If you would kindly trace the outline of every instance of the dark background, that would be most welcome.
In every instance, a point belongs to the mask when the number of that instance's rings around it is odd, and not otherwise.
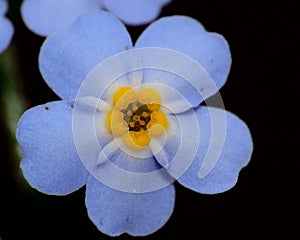
[[[278,136],[285,132],[276,121],[280,103],[279,92],[276,99],[272,94],[278,90],[274,87],[278,79],[282,79],[286,76],[279,69],[283,67],[278,59],[285,46],[285,38],[281,37],[285,30],[283,22],[283,6],[261,1],[237,1],[231,4],[227,1],[193,0],[174,0],[162,10],[161,16],[176,15],[188,15],[200,21],[208,31],[220,33],[228,40],[232,55],[232,68],[226,84],[220,91],[227,110],[233,112],[245,121],[251,130],[254,143],[254,151],[249,165],[241,171],[238,182],[235,187],[225,193],[214,195],[199,194],[176,184],[176,202],[174,211],[168,222],[154,234],[144,237],[146,239],[174,239],[183,236],[187,239],[213,238],[221,234],[223,238],[234,238],[243,239],[250,236],[257,238],[263,235],[271,236],[286,232],[283,227],[285,220],[283,213],[287,211],[280,200],[286,190],[280,172],[282,166],[280,151],[283,139]],[[12,148],[15,141],[5,125],[5,115],[1,112],[0,124],[1,130],[0,191],[0,233],[2,240],[19,239],[109,239],[110,237],[99,232],[88,217],[85,205],[85,188],[67,196],[61,197],[45,195],[30,188],[19,172],[19,163],[21,159],[16,158]],[[46,85],[40,75],[37,65],[39,49],[44,39],[31,32],[24,26],[19,11],[21,0],[10,1],[10,9],[7,15],[13,22],[15,31],[11,46],[16,49],[14,63],[18,68],[19,81],[15,83],[26,99],[26,109],[40,104],[59,99]],[[128,28],[134,41],[146,26]],[[119,239],[129,239],[134,238],[125,234]],[[289,194],[284,196],[292,198]]]

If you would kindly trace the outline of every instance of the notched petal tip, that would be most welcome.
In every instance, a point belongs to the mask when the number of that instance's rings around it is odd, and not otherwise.
[[[21,15],[25,24],[30,30],[36,34],[41,36],[46,37],[54,33],[65,29],[72,25],[77,18],[83,15],[94,11],[100,8],[100,2],[93,0],[78,0],[74,1],[66,0],[27,0],[22,2],[21,9]]]
[[[175,199],[175,189],[173,184],[156,191],[144,193],[126,193],[114,190],[104,185],[95,179],[90,177],[87,184],[86,197],[86,205],[88,210],[88,214],[90,218],[100,231],[111,236],[118,236],[124,233],[134,236],[143,236],[151,234],[161,228],[167,221],[173,212]]]
[[[220,88],[225,84],[231,67],[231,55],[228,43],[222,35],[212,32],[206,31],[202,24],[195,19],[187,16],[174,15],[176,16],[164,17],[159,19],[148,26],[138,39],[136,43],[136,47],[161,47],[176,50],[189,56],[201,64],[206,70],[214,81],[216,86]]]
[[[86,94],[83,96],[93,96],[98,97],[101,91],[93,95],[98,86],[87,86],[85,83],[89,74],[98,64],[102,63],[111,56],[124,51],[124,46],[132,46],[130,35],[123,24],[114,16],[110,13],[103,11],[99,11],[79,17],[74,23],[71,28],[58,32],[47,37],[41,48],[39,56],[39,66],[41,74],[51,89],[59,96],[63,99],[75,99],[78,93],[82,94],[82,88],[85,87]],[[100,83],[102,79],[98,79]]]
[[[168,4],[171,0],[128,0],[118,1],[120,0],[110,0],[104,2],[105,8],[110,11],[123,21],[127,25],[135,26],[144,25],[152,21],[157,18],[163,7]]]
[[[196,111],[199,121],[200,137],[201,135],[199,148],[196,156],[192,164],[189,168],[178,180],[184,186],[200,193],[214,194],[226,191],[232,188],[236,183],[240,172],[250,161],[253,149],[253,144],[251,134],[248,127],[243,121],[233,114],[224,110],[210,107],[199,107]]]

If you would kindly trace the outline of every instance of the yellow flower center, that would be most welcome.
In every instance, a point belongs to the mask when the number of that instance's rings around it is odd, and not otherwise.
[[[121,136],[128,147],[135,150],[140,150],[147,146],[151,142],[151,137],[160,135],[164,132],[168,125],[168,121],[166,115],[160,110],[161,98],[158,92],[152,88],[144,88],[137,93],[131,88],[126,86],[120,88],[114,93],[113,100],[113,107],[106,117],[106,125],[109,131],[117,136]]]

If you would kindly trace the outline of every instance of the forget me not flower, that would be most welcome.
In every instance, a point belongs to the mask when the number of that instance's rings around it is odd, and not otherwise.
[[[231,65],[231,57],[229,47],[225,39],[219,34],[207,32],[201,24],[192,18],[184,16],[174,16],[161,18],[150,25],[141,35],[134,46],[124,25],[112,14],[104,11],[86,15],[77,19],[70,29],[49,36],[42,46],[39,58],[40,70],[46,82],[62,100],[34,107],[25,112],[18,123],[17,138],[23,152],[21,166],[24,176],[32,187],[46,194],[65,195],[74,192],[86,184],[86,205],[89,217],[100,231],[114,237],[125,232],[131,235],[146,235],[154,232],[163,226],[172,214],[175,201],[174,179],[186,187],[200,193],[212,194],[226,191],[236,184],[239,172],[249,162],[252,151],[252,139],[248,128],[244,122],[233,114],[222,109],[199,105],[204,100],[218,91],[226,81]]]
[[[41,36],[46,36],[56,31],[58,31],[72,24],[76,18],[84,14],[98,10],[106,10],[111,12],[128,25],[133,25],[133,26],[146,24],[154,20],[159,14],[162,7],[170,2],[172,0],[75,0],[24,0],[21,10],[22,16],[25,23],[30,30]]]
[[[14,28],[12,24],[5,16],[6,13],[8,9],[8,4],[6,0],[0,0],[0,53],[1,53],[8,47],[10,43],[14,32]]]

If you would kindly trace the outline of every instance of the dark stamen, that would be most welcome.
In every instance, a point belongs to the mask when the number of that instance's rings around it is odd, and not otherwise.
[[[152,112],[152,111],[148,109],[147,105],[143,105],[138,102],[133,103],[129,104],[127,108],[121,111],[124,115],[124,120],[128,123],[129,131],[133,131],[138,132],[142,130],[147,130],[147,125],[150,121],[151,120],[150,116]]]

